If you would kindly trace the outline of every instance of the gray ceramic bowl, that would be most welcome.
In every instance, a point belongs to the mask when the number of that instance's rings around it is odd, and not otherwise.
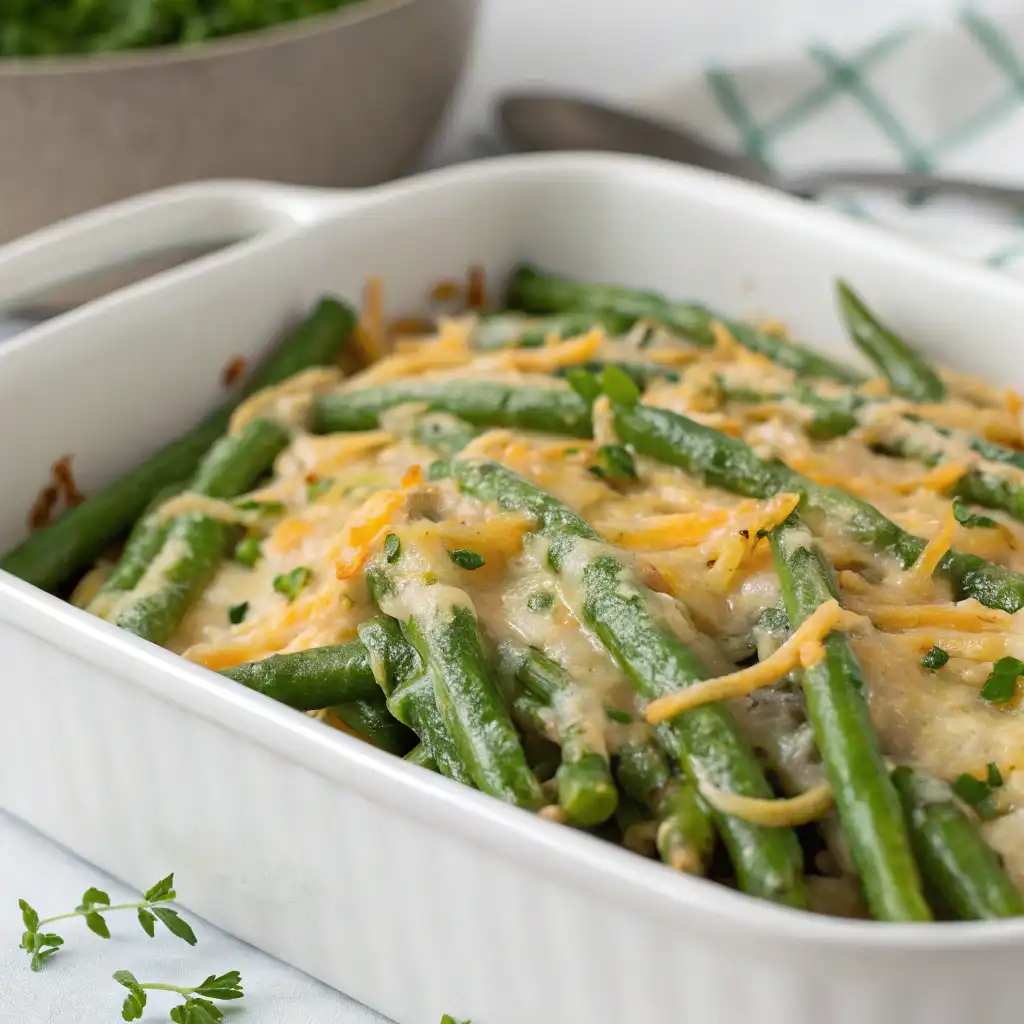
[[[471,39],[479,0],[368,0],[343,11],[206,44],[194,49],[164,48],[93,57],[0,61],[0,243],[72,214],[145,190],[199,178],[246,177],[314,185],[358,186],[375,183],[407,172],[436,127],[461,73]]]

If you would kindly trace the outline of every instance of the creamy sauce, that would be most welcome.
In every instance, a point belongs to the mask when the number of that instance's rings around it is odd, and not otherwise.
[[[763,659],[775,642],[754,630],[760,613],[779,604],[780,591],[766,543],[750,533],[766,504],[727,493],[650,459],[635,457],[637,479],[611,482],[591,473],[596,445],[617,443],[606,401],[596,403],[593,442],[492,430],[472,442],[468,452],[502,462],[567,504],[599,529],[605,540],[578,540],[556,575],[531,522],[462,496],[451,482],[416,481],[413,466],[424,472],[438,456],[412,439],[426,414],[422,403],[389,410],[378,431],[318,437],[304,433],[314,395],[395,381],[489,381],[565,390],[564,381],[531,368],[577,350],[555,343],[526,355],[473,352],[467,345],[474,324],[471,318],[446,325],[439,340],[405,341],[397,352],[344,382],[336,372],[314,371],[247,401],[231,421],[234,431],[257,416],[272,416],[294,428],[293,442],[277,461],[272,482],[247,497],[284,502],[285,512],[267,523],[196,495],[181,495],[164,509],[168,516],[191,509],[259,530],[263,558],[252,568],[228,559],[172,638],[171,649],[212,668],[346,640],[375,612],[360,571],[341,573],[346,558],[380,559],[389,531],[402,541],[402,557],[389,569],[397,587],[381,607],[396,618],[436,621],[463,607],[475,613],[489,652],[504,644],[538,649],[570,671],[576,684],[559,711],[571,713],[600,750],[650,735],[631,685],[583,620],[583,570],[597,555],[612,554],[620,564],[622,596],[641,595],[660,623],[692,648],[711,676],[729,673],[758,647]],[[868,688],[871,714],[887,756],[950,782],[963,772],[983,776],[988,762],[997,763],[1007,782],[993,797],[1002,816],[982,827],[1020,885],[1024,885],[1024,720],[1015,705],[996,708],[978,695],[996,656],[1024,656],[1024,620],[1020,615],[972,631],[922,625],[897,629],[871,625],[872,607],[949,604],[948,584],[916,577],[889,557],[871,553],[845,535],[843,522],[833,515],[792,540],[820,544],[839,573],[841,598],[867,618],[852,639]],[[906,418],[916,407],[895,401],[863,405],[851,434],[819,443],[807,437],[808,408],[792,397],[793,374],[729,345],[698,352],[666,332],[639,325],[626,338],[587,341],[588,358],[644,362],[654,354],[681,378],[652,387],[644,401],[680,412],[743,439],[763,458],[778,458],[820,483],[844,487],[917,536],[932,538],[949,518],[950,499],[920,462],[878,454],[869,445],[898,443],[939,453],[943,459],[1024,484],[1024,472],[982,460],[956,431],[976,422],[976,432],[1003,441],[1020,427],[1002,405],[1002,392],[966,377],[950,377],[953,398],[933,418],[954,428],[949,438]],[[822,784],[824,774],[798,686],[785,681],[735,704],[741,724],[776,773],[785,792],[795,794]],[[956,527],[954,546],[1024,571],[1024,526],[1003,513],[987,511],[999,529]],[[839,876],[851,866],[834,816],[822,823],[829,848],[829,873]],[[840,877],[815,891],[815,903],[834,901],[853,914],[857,901]],[[291,601],[274,588],[274,579],[299,567],[312,571],[306,587]],[[132,597],[148,592],[181,551],[168,544]],[[938,671],[925,671],[919,662],[930,642],[947,645],[953,657]],[[448,554],[457,547],[480,553],[485,564],[473,572],[457,566]],[[395,495],[384,521],[374,520],[374,496]],[[824,381],[815,387],[824,397],[842,398],[844,388]],[[757,391],[765,400],[729,400],[729,389]],[[228,612],[247,602],[245,620],[232,625]],[[861,392],[878,396],[886,391],[873,381]],[[364,517],[368,535],[352,542]],[[327,479],[314,498],[308,486]],[[731,558],[728,574],[713,567]],[[116,619],[117,601],[102,612]],[[429,413],[445,427],[446,413]]]

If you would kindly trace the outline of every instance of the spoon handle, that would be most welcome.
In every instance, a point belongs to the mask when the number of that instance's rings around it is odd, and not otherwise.
[[[786,180],[784,186],[786,191],[802,196],[813,196],[829,188],[844,186],[915,193],[919,195],[956,195],[976,200],[1014,206],[1024,205],[1024,188],[991,184],[955,178],[946,178],[910,172],[860,169],[836,169],[811,173]]]

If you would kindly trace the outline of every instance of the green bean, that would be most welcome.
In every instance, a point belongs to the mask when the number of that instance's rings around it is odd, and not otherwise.
[[[378,690],[367,650],[360,641],[354,640],[343,644],[314,648],[296,653],[275,655],[223,670],[222,674],[258,692],[298,710],[311,711],[373,696]]]
[[[254,420],[238,433],[223,436],[210,448],[187,487],[188,491],[218,499],[235,497],[251,488],[273,463],[278,454],[289,442],[289,433],[276,423],[268,420]],[[118,595],[133,590],[159,553],[171,529],[171,521],[161,517],[158,507],[136,525],[114,570],[88,608],[92,613],[103,616],[108,613]]]
[[[420,742],[408,753],[404,756],[404,760],[410,763],[434,772],[438,772],[438,766],[429,752],[425,744]]]
[[[132,529],[121,555],[111,573],[104,582],[98,594],[122,593],[133,589],[162,548],[172,525],[170,520],[158,514],[160,506],[184,489],[184,483],[163,489]]]
[[[249,396],[263,389],[280,383],[303,371],[320,366],[329,366],[335,363],[350,339],[359,315],[351,306],[332,297],[322,297],[313,311],[280,342],[244,386],[243,395]]]
[[[228,548],[233,532],[230,527],[215,519],[191,512],[175,518],[161,552],[129,596],[131,602],[122,607],[114,607],[115,622],[120,628],[157,644],[165,644],[173,634],[187,610],[202,593],[213,578]]]
[[[383,695],[378,689],[371,695],[330,707],[333,714],[375,747],[398,756],[404,756],[412,749],[416,741],[414,734],[390,714]]]
[[[930,467],[950,460],[950,441],[967,447],[991,461],[1024,468],[1024,454],[972,435],[939,427],[909,415],[882,426],[872,424],[872,432],[883,434],[872,442],[872,448],[883,454],[916,460]],[[803,424],[805,432],[815,440],[828,440],[848,433],[866,422],[865,412],[884,403],[852,394],[840,399],[823,398],[804,386],[787,393],[759,393],[723,384],[721,391],[724,400],[743,402],[798,402],[811,414]],[[952,487],[952,492],[969,502],[1005,512],[1024,522],[1024,484],[979,467],[968,471]]]
[[[628,566],[601,544],[600,538],[586,522],[557,500],[499,464],[482,461],[456,460],[451,468],[461,491],[506,509],[531,513],[548,545],[548,560],[555,571],[569,577],[572,590],[580,592],[581,605],[572,611],[592,630],[646,702],[705,679],[705,672],[691,651],[651,613],[649,593],[634,580]],[[743,739],[728,709],[719,703],[693,709],[656,728],[658,741],[689,777],[737,794],[770,799],[772,791],[753,752]],[[792,829],[767,829],[715,810],[713,819],[729,850],[741,887],[748,893],[795,906],[805,905],[802,854]]]
[[[614,426],[621,442],[633,445],[638,452],[688,472],[711,485],[749,497],[766,498],[785,491],[801,495],[800,511],[813,525],[818,521],[829,521],[869,550],[892,555],[905,569],[911,567],[927,544],[899,527],[871,505],[839,488],[820,485],[780,463],[770,463],[760,459],[748,445],[669,410],[615,401],[612,406]],[[974,598],[984,605],[1014,613],[1024,607],[1024,575],[972,555],[950,550],[940,561],[936,571],[950,582],[955,599]]]
[[[528,693],[549,709],[553,720],[555,736],[562,750],[562,760],[555,776],[560,804],[569,823],[584,828],[593,827],[608,819],[614,812],[619,797],[610,773],[602,732],[594,735],[580,708],[581,696],[579,686],[564,668],[540,652],[531,649],[512,652],[511,657],[515,662],[515,677]]]
[[[870,720],[860,666],[848,640],[842,632],[834,632],[824,640],[825,658],[800,672],[808,712],[843,827],[874,918],[896,922],[932,919],[921,885],[897,795],[888,774],[877,736]],[[821,605],[839,597],[829,564],[795,514],[771,532],[772,553],[789,619],[795,629]]]
[[[514,271],[509,284],[508,305],[535,314],[588,311],[614,314],[627,322],[648,319],[659,323],[699,345],[710,346],[714,344],[714,324],[721,323],[741,345],[802,376],[826,378],[853,385],[864,380],[863,374],[827,358],[802,345],[758,330],[747,324],[723,318],[704,306],[670,301],[659,295],[617,286],[583,283],[542,273],[529,266],[521,266]]]
[[[839,306],[848,331],[855,345],[889,382],[894,392],[912,401],[923,402],[938,402],[946,399],[946,389],[938,375],[918,353],[883,324],[878,319],[844,281],[838,281],[837,288]]]
[[[161,551],[148,566],[142,567],[136,553],[131,551],[133,572],[142,569],[135,586],[120,599],[112,589],[101,590],[89,607],[94,613],[113,618],[123,628],[157,644],[167,643],[187,611],[212,579],[234,534],[233,528],[209,516],[186,514],[175,518]],[[197,477],[199,486],[222,493],[252,482],[263,472],[288,442],[289,434],[274,422],[256,419],[237,434],[225,436],[212,447],[200,465]]]
[[[948,786],[944,783],[920,774],[903,765],[891,774],[902,802],[915,852],[925,879],[961,919],[982,920],[1024,915],[1024,899],[1005,872],[997,854],[982,838],[970,818],[958,807]]]
[[[625,793],[633,800],[649,808],[657,822],[656,845],[662,860],[677,870],[695,874],[704,874],[714,846],[714,830],[708,810],[692,782],[674,776],[662,751],[652,743],[629,743],[616,752],[616,776]]]
[[[434,450],[441,457],[448,458],[458,453],[478,435],[479,431],[467,422],[449,414],[440,412],[429,412],[417,418],[413,430],[413,438],[416,442]]]
[[[475,615],[470,607],[456,604],[449,609],[431,601],[431,587],[424,587],[424,613],[409,617],[404,624],[406,634],[426,663],[434,679],[435,692],[442,718],[449,730],[477,788],[504,801],[529,809],[538,810],[546,802],[537,781],[528,767],[522,747],[500,693],[487,671]]]
[[[394,718],[414,731],[441,774],[471,786],[472,780],[455,743],[441,716],[434,693],[433,679],[419,655],[404,637],[397,621],[387,616],[379,616],[358,626],[360,640],[369,654],[375,677],[387,697],[388,709]]]
[[[680,379],[679,373],[659,364],[630,361],[590,360],[573,366],[560,368],[556,372],[556,376],[564,378],[577,369],[599,377],[608,366],[614,366],[626,374],[641,391],[645,390],[654,382],[660,380],[673,383]]]
[[[202,461],[188,489],[216,499],[234,498],[250,490],[270,468],[277,456],[290,441],[290,432],[273,420],[255,419],[236,433],[226,435],[213,446]]]
[[[718,380],[721,397],[726,401],[744,403],[790,402],[803,406],[810,415],[803,425],[808,435],[817,440],[826,440],[845,435],[857,427],[869,424],[876,433],[880,428],[877,422],[865,415],[878,408],[890,404],[890,400],[865,397],[853,391],[846,391],[834,397],[823,397],[807,385],[801,384],[786,392],[759,392],[743,386],[733,386],[721,375]],[[1024,469],[1024,451],[1019,451],[966,432],[934,424],[913,413],[906,413],[885,426],[885,436],[873,445],[887,454],[914,459],[926,465],[935,465],[949,458],[951,445],[964,446],[980,455],[983,459]]]
[[[0,568],[47,591],[57,591],[84,570],[135,522],[162,489],[190,478],[208,449],[226,430],[235,401],[131,471],[92,495],[49,525],[34,533],[0,559]],[[353,309],[332,299],[323,299],[307,320],[288,336],[247,385],[244,395],[272,385],[305,368],[332,363],[348,340],[357,318]]]
[[[370,430],[379,427],[381,416],[391,408],[407,403],[425,403],[430,410],[447,412],[476,427],[502,427],[589,438],[591,431],[590,407],[573,390],[560,386],[512,386],[491,381],[471,380],[428,381],[407,380],[387,384],[319,396],[315,402],[312,428],[314,433]]]

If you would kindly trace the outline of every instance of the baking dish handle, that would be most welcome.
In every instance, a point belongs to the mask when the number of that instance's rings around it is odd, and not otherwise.
[[[179,250],[228,244],[313,222],[362,202],[370,191],[349,191],[307,188],[248,181],[211,181],[172,187],[118,202],[58,223],[0,247],[0,309],[43,294],[56,287],[143,258]]]

